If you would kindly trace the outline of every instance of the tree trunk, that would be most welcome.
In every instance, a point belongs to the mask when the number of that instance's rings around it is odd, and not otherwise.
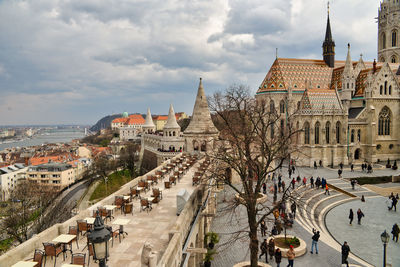
[[[250,259],[251,267],[257,267],[258,265],[258,243],[259,245],[257,234],[257,226],[256,219],[255,202],[254,205],[250,205],[253,207],[248,208],[248,219],[250,231],[249,230],[250,244]]]

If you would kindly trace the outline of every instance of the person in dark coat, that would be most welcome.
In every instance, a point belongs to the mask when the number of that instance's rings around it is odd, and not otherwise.
[[[314,169],[317,169],[317,164],[315,160],[314,163]]]
[[[393,196],[392,199],[392,210],[394,207],[394,211],[397,211],[396,208],[398,200],[397,201],[396,197]]]
[[[393,236],[393,241],[398,242],[398,239],[400,231],[399,226],[398,227],[397,223],[395,223],[392,228],[391,234],[392,232]]]
[[[280,249],[278,247],[275,252],[275,261],[277,265],[277,267],[280,267],[280,265],[282,258],[282,254]]]
[[[261,252],[262,252],[259,257],[260,260],[262,256],[265,255],[266,263],[268,263],[268,246],[267,239],[263,239],[265,240],[261,243],[260,248]]]
[[[350,221],[349,224],[352,225],[352,222],[354,218],[354,214],[352,209],[350,209],[349,218]]]
[[[296,182],[294,178],[293,178],[291,182],[292,186],[292,190],[293,189],[295,188],[295,184]]]
[[[350,249],[346,241],[345,241],[343,245],[342,246],[341,250],[342,258],[342,264],[346,264],[347,267],[349,267],[349,264],[347,260],[350,250]]]
[[[313,233],[312,240],[312,244],[310,253],[313,254],[313,250],[315,246],[316,255],[317,253],[318,255],[318,241],[320,237],[320,232],[315,230],[314,228],[312,229]]]
[[[362,209],[358,209],[357,214],[358,224],[361,224],[361,220],[363,216],[364,218],[364,215],[362,211],[360,210]]]
[[[266,236],[266,232],[267,228],[266,224],[264,220],[262,220],[260,224],[261,236],[264,236],[262,237]]]
[[[321,181],[321,189],[323,189],[324,190],[326,185],[326,181],[325,178],[322,178]]]
[[[266,183],[264,183],[262,184],[263,194],[266,194],[267,192],[267,188]]]
[[[273,238],[271,238],[268,244],[268,251],[270,256],[270,260],[273,259],[273,258],[275,254],[275,243]]]
[[[296,204],[297,203],[293,202],[290,207],[291,209],[292,215],[293,213],[293,217],[295,220],[296,210]]]

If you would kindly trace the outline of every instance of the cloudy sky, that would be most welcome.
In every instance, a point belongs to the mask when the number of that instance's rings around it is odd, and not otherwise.
[[[23,0],[0,0],[0,125],[19,124],[59,124],[63,123],[92,124],[105,115],[128,111],[145,113],[148,106],[156,114],[166,114],[171,102],[177,111],[192,113],[199,77],[203,77],[206,94],[238,83],[247,85],[256,90],[273,62],[276,48],[280,57],[321,59],[321,48],[326,26],[326,0]],[[379,0],[332,0],[330,13],[333,36],[336,43],[336,58],[345,59],[348,41],[352,46],[352,58],[357,60],[361,52],[365,60],[373,60],[376,56],[377,25],[375,21]]]

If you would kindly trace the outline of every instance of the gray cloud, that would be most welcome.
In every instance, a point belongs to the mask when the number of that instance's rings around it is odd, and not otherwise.
[[[100,0],[70,1],[56,0],[28,1],[0,1],[0,88],[2,95],[0,99],[0,124],[49,123],[93,123],[100,117],[109,113],[132,112],[145,112],[147,106],[155,113],[167,113],[169,104],[173,103],[176,111],[184,111],[191,114],[199,77],[203,77],[206,93],[210,94],[215,90],[224,88],[233,83],[244,83],[256,89],[274,60],[276,46],[280,57],[296,57],[321,58],[321,45],[326,25],[326,9],[324,1],[302,0],[280,1],[246,0],[170,0],[158,1],[136,0]],[[373,18],[377,15],[378,2],[371,0],[335,0],[331,9],[331,24],[337,47],[337,58],[345,59],[347,42],[352,42],[353,59],[363,52],[365,60],[372,60],[376,55],[376,25]]]

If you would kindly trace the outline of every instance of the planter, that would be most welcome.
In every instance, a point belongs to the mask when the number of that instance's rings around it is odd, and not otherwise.
[[[241,262],[234,265],[233,267],[249,267],[250,265],[250,261],[245,261],[247,262]],[[260,262],[258,262],[258,266],[261,267],[272,267],[272,266],[266,263]]]
[[[209,260],[208,262],[204,262],[204,267],[211,267],[211,263]]]
[[[297,257],[301,256],[305,254],[307,250],[307,245],[305,241],[297,237],[299,239],[300,243],[301,244],[297,247],[294,247],[295,257]],[[287,257],[286,254],[288,250],[288,248],[287,247],[283,247],[277,246],[275,243],[275,247],[277,248],[279,247],[282,253],[282,257]],[[283,238],[286,236],[282,235],[275,235],[277,236],[269,237],[267,241],[268,243],[271,238],[277,239],[275,238]],[[286,235],[287,238],[293,238],[293,236],[291,235]]]
[[[257,204],[263,203],[267,201],[267,195],[262,193],[259,193],[259,195],[257,199]],[[236,194],[235,197],[235,198],[240,204],[244,204],[245,202],[243,198],[238,195],[240,194]]]

